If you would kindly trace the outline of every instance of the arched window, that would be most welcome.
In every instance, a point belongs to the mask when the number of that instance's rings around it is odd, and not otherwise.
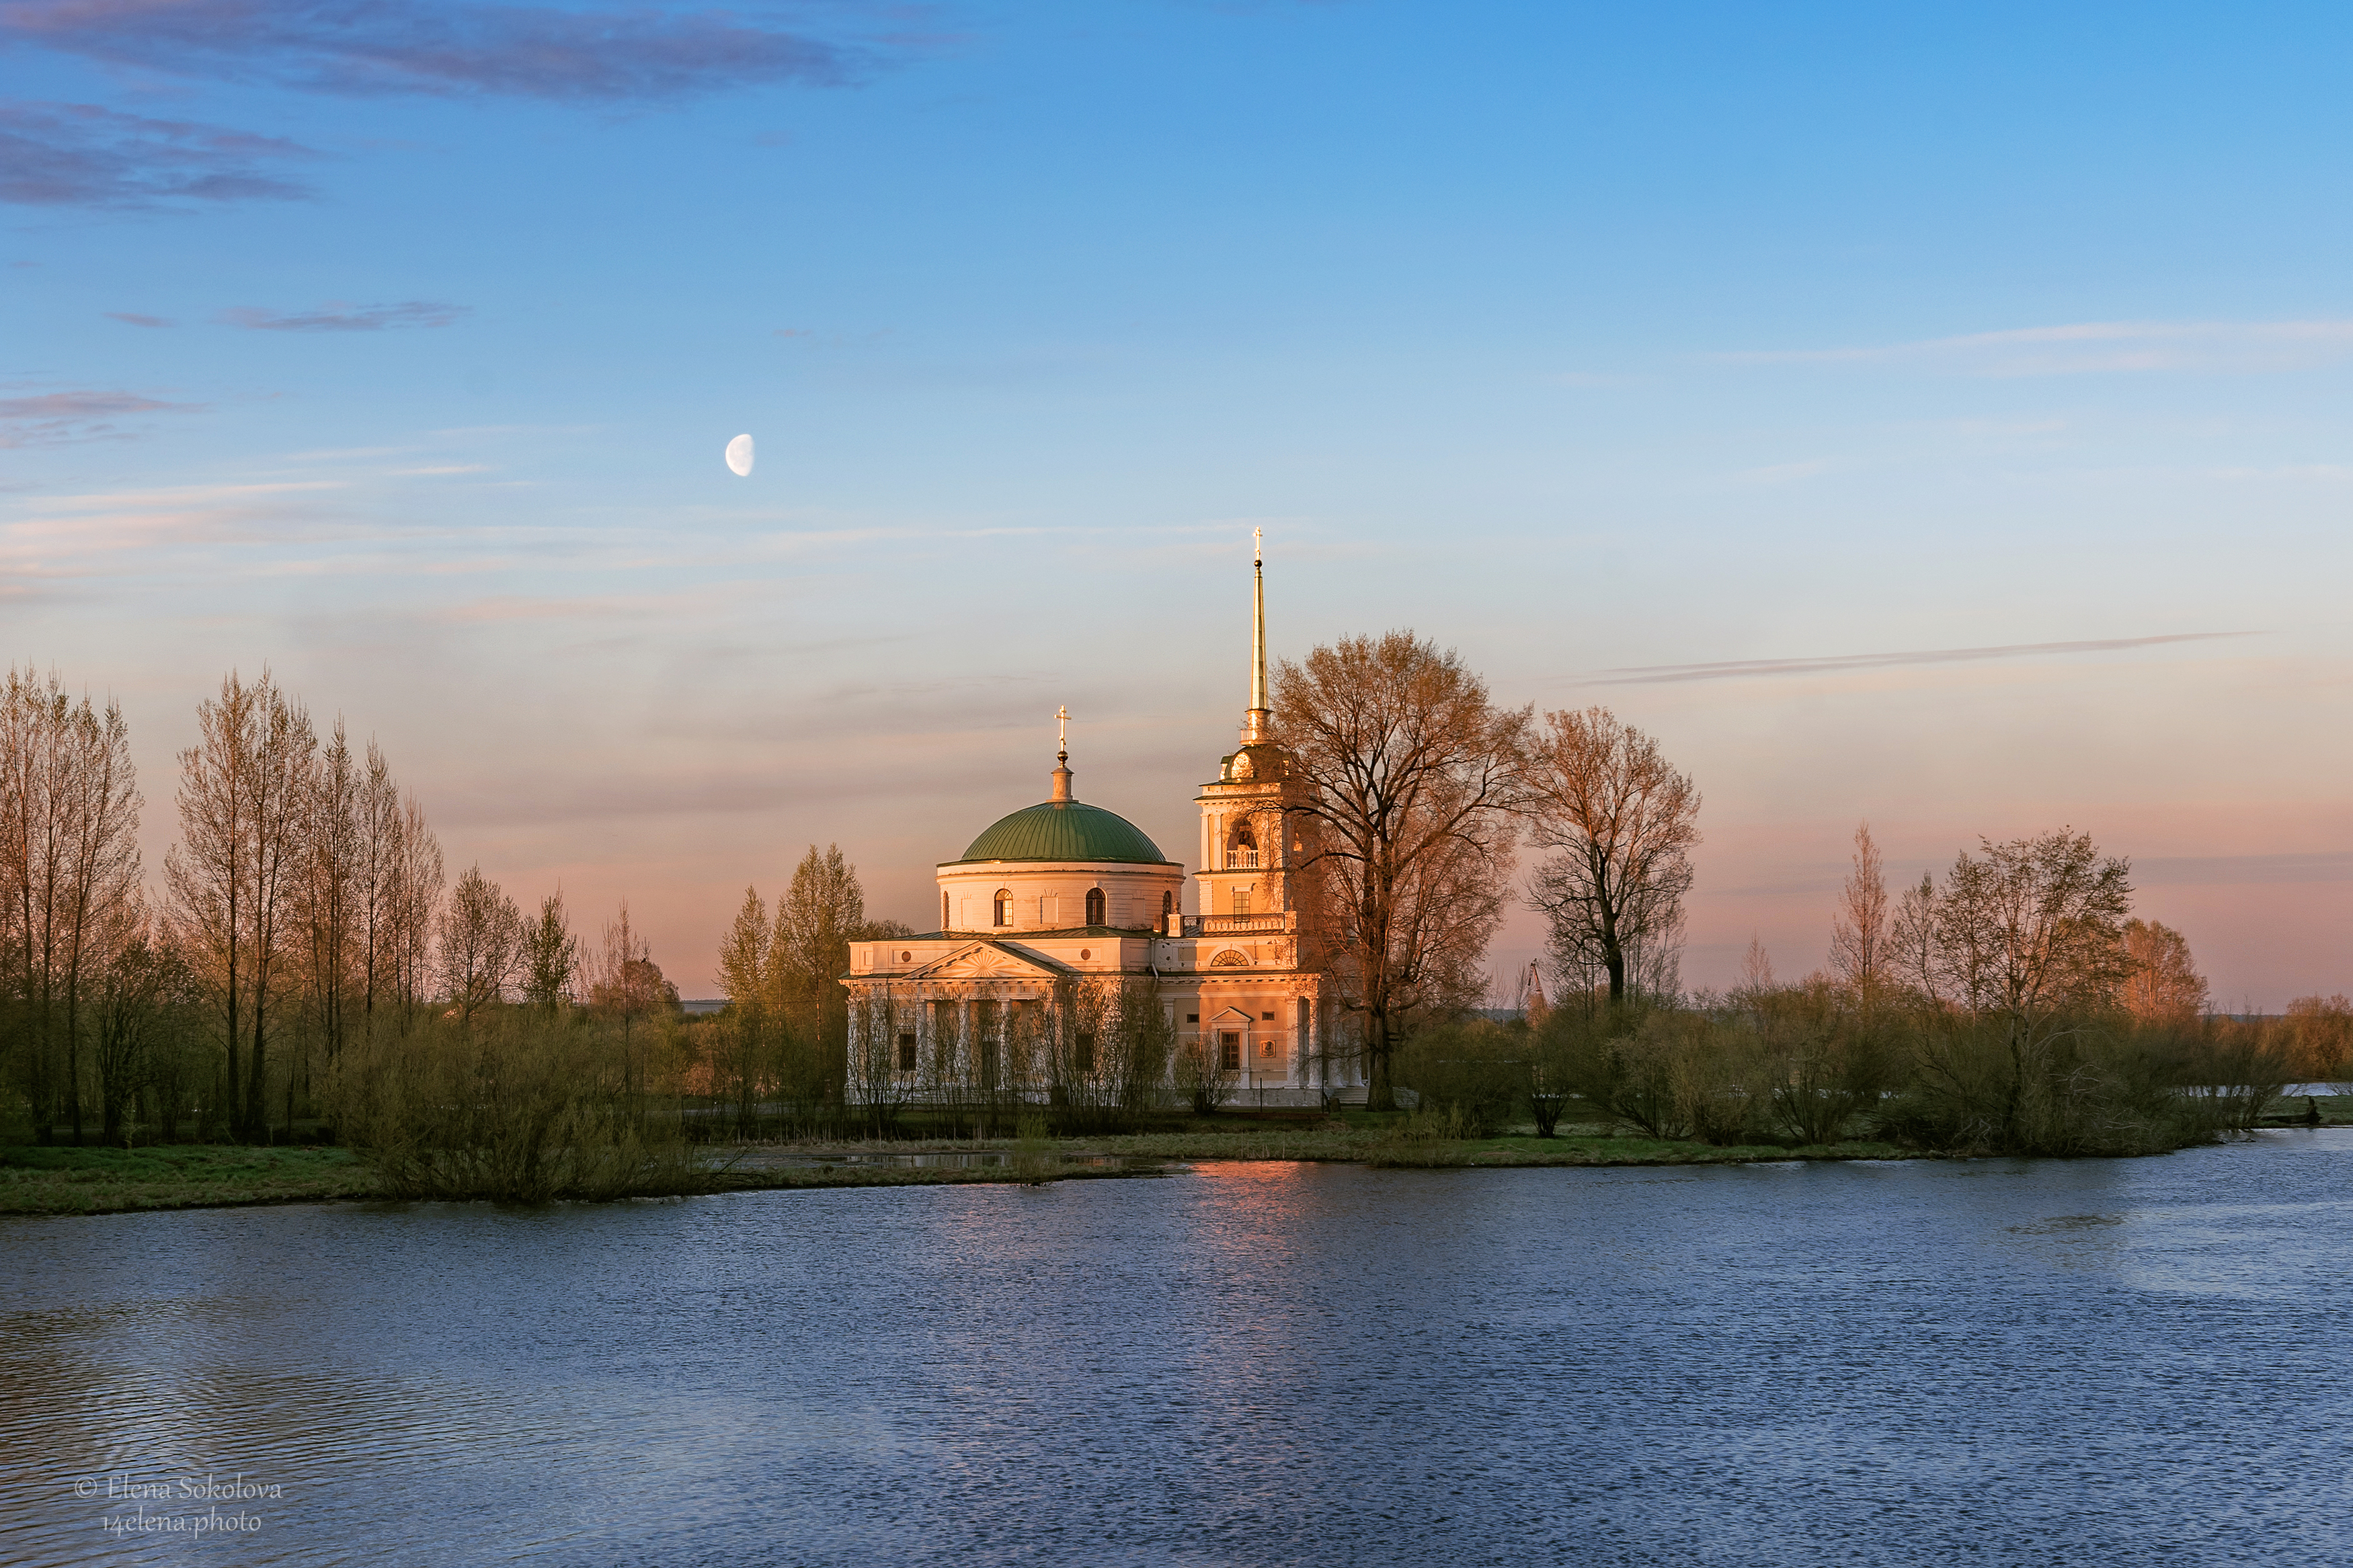
[[[1164,891],[1162,904],[1162,916],[1164,923],[1176,913],[1176,894],[1172,891]]]
[[[942,911],[941,929],[944,931],[952,927],[952,916],[949,894],[944,890],[941,895],[942,900]]]
[[[1085,923],[1092,928],[1106,924],[1106,902],[1104,891],[1099,888],[1093,888],[1087,892],[1085,900]]]
[[[1245,818],[1234,827],[1229,846],[1228,862],[1229,868],[1256,868],[1260,863],[1254,831],[1249,820]]]
[[[997,927],[1008,927],[1012,925],[1012,896],[1008,890],[1001,889],[995,895],[993,922]]]

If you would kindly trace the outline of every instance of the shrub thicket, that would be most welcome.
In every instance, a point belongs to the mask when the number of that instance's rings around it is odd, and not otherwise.
[[[1561,1083],[1574,1107],[1659,1138],[1694,1137],[1718,1145],[1772,1141],[1810,1145],[1865,1135],[1939,1152],[2063,1155],[2153,1153],[2253,1126],[2289,1078],[2290,1059],[2277,1031],[2218,1018],[2182,1024],[2143,1024],[2115,1009],[1976,1016],[1911,1002],[1871,1003],[1828,984],[1759,989],[1697,1006],[1642,1005],[1556,1012],[1532,1043],[1537,1078]]]
[[[486,1198],[522,1202],[679,1193],[704,1185],[675,1117],[646,1092],[648,1031],[624,1032],[571,1011],[501,1008],[483,1011],[470,1025],[443,1019],[353,1044],[330,1072],[322,1099],[343,1140],[372,1158],[390,1195],[418,1198]]]
[[[1418,1095],[1418,1119],[1434,1117],[1460,1137],[1488,1138],[1529,1113],[1532,1054],[1528,1031],[1521,1025],[1497,1025],[1482,1019],[1435,1025],[1412,1037],[1392,1059],[1393,1083]]]

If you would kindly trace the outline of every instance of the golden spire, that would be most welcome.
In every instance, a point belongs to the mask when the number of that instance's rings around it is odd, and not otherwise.
[[[1267,691],[1262,562],[1263,529],[1254,529],[1253,570],[1253,626],[1252,629],[1250,704],[1247,712],[1241,738],[1246,745],[1264,740],[1271,714],[1267,703]]]
[[[1071,802],[1073,798],[1071,788],[1072,771],[1068,768],[1067,727],[1070,718],[1066,706],[1058,708],[1058,765],[1051,776],[1051,800],[1055,802]]]

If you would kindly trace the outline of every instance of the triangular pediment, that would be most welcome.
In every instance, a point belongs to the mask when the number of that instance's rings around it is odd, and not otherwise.
[[[1246,1025],[1255,1022],[1252,1014],[1236,1007],[1229,1007],[1211,1017],[1210,1023],[1220,1026],[1237,1023]]]
[[[930,980],[1053,979],[1068,972],[1066,967],[1008,944],[987,941],[976,941],[910,973],[905,978],[913,981]]]

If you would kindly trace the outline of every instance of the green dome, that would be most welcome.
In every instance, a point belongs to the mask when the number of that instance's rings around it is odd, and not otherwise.
[[[1121,862],[1152,864],[1169,864],[1157,847],[1140,829],[1114,813],[1074,801],[1050,801],[1010,814],[994,824],[973,841],[963,858],[964,862],[1006,860]]]

